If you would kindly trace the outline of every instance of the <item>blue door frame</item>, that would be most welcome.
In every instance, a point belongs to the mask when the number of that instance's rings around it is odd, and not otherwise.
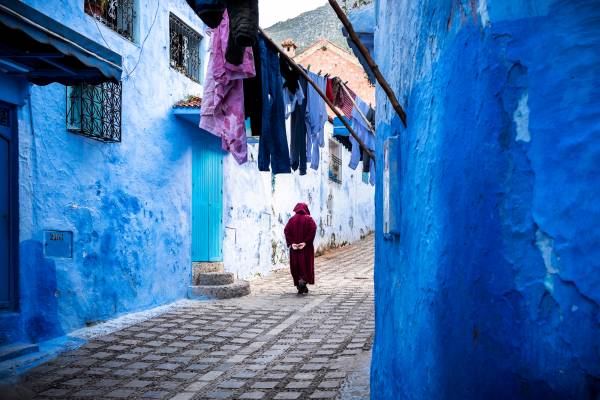
[[[192,262],[218,262],[223,260],[222,248],[223,236],[223,157],[224,153],[221,147],[221,141],[210,133],[202,131],[193,145],[192,176]]]
[[[17,251],[18,235],[18,178],[16,112],[14,107],[0,101],[0,310],[15,310],[17,302],[17,265],[18,255]]]

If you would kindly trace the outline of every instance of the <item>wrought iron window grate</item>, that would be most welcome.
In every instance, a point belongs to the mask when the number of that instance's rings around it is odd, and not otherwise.
[[[84,9],[86,13],[101,21],[104,24],[119,34],[132,41],[134,40],[134,22],[136,18],[135,7],[135,0],[85,0],[84,5]]]
[[[342,160],[341,147],[339,143],[334,140],[330,139],[329,142],[329,151],[330,155],[329,170],[328,176],[330,181],[341,184],[342,182]]]
[[[177,70],[196,82],[200,82],[200,69],[201,65],[200,58],[200,44],[202,39],[201,35],[186,24],[171,12],[169,21],[170,31],[170,63],[171,67]]]
[[[331,155],[331,157],[329,169],[329,179],[332,181],[336,183],[342,183],[342,162],[340,158],[335,155]]]
[[[121,142],[122,85],[119,83],[108,82],[97,85],[82,84],[75,86],[67,87],[67,129],[72,132],[94,139],[107,142]]]

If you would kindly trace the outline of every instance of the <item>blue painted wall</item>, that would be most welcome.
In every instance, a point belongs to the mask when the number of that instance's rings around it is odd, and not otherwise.
[[[0,79],[4,99],[19,104],[20,200],[20,228],[19,309],[16,313],[0,314],[0,345],[18,341],[39,342],[123,313],[152,307],[185,297],[187,287],[191,281],[191,143],[199,131],[189,124],[178,120],[172,115],[172,105],[190,94],[201,94],[201,86],[169,67],[169,11],[174,13],[201,33],[203,25],[183,0],[139,1],[137,38],[133,44],[83,13],[83,0],[38,1],[28,0],[28,4],[55,19],[123,55],[125,68],[123,80],[122,143],[106,144],[67,132],[65,125],[66,96],[65,87],[57,84],[23,90],[22,83]],[[44,257],[43,230],[73,231],[74,245],[72,259]],[[10,88],[10,96],[4,94]]]
[[[382,160],[382,142],[390,135],[401,134],[401,193],[394,194],[399,198],[402,226],[401,235],[389,241],[382,236],[382,186],[377,187],[376,294],[376,333],[372,370],[372,399],[567,399],[596,399],[600,394],[600,108],[600,4],[595,0],[492,0],[416,1],[379,0],[376,5],[378,24],[375,42],[378,63],[407,110],[409,125],[405,131],[379,89],[378,96],[378,160]]]

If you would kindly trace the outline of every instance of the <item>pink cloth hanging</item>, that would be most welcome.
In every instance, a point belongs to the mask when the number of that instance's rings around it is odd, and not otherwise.
[[[201,110],[200,128],[222,138],[222,149],[230,152],[239,164],[247,163],[247,139],[245,125],[243,79],[256,76],[252,48],[245,48],[243,62],[238,66],[226,62],[225,55],[227,48],[229,29],[229,19],[226,10],[221,23],[217,28],[209,30],[211,35],[210,54]]]

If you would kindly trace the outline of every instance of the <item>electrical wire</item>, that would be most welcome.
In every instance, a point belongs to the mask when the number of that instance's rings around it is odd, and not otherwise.
[[[155,24],[160,6],[160,1],[157,1],[157,3],[154,15],[153,20],[142,42],[140,48],[140,52],[137,60],[134,66],[130,72],[123,63],[123,70],[125,71],[125,75],[121,80],[127,80],[131,77],[133,73],[137,68],[141,60],[143,53],[145,44]],[[101,30],[96,17],[93,17],[94,22],[99,33],[101,37],[107,48],[114,52],[114,51],[108,43]]]
[[[153,28],[156,21],[160,5],[160,1],[157,1],[157,4],[153,20],[147,33],[143,41],[142,42],[139,56],[137,61],[135,65],[132,70],[128,73],[124,79],[127,80],[131,76],[138,66],[141,60],[142,55],[144,50],[144,46]]]

